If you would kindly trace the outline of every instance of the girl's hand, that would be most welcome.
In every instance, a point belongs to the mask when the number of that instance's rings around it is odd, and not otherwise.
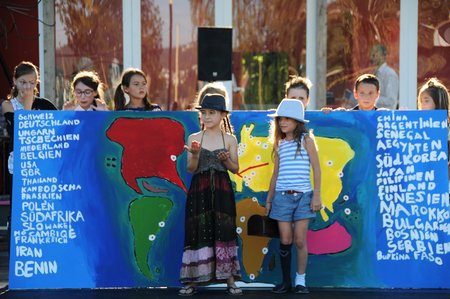
[[[228,161],[226,160],[230,159],[230,155],[229,151],[220,151],[217,155],[218,159],[223,162]]]
[[[200,152],[201,146],[200,142],[196,141],[198,140],[193,140],[191,143],[191,147],[188,147],[186,144],[184,147],[187,151],[194,155],[198,154]]]
[[[310,207],[313,212],[317,212],[321,210],[322,208],[322,203],[320,195],[320,193],[316,192],[314,192],[313,195],[313,199],[312,199]]]
[[[102,100],[98,98],[95,98],[94,101],[96,102],[97,106],[92,105],[93,110],[98,111],[107,111],[109,110],[105,102]]]
[[[19,96],[23,99],[29,98],[34,96],[34,85],[31,85],[27,83],[18,93]]]
[[[65,103],[64,102],[63,109],[64,110],[74,110],[76,106],[75,102],[73,101],[69,101]]]
[[[328,114],[333,111],[333,109],[329,107],[325,107],[321,108],[321,111],[326,114]]]

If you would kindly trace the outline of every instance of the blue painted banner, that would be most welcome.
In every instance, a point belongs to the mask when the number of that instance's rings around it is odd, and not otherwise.
[[[184,204],[191,177],[186,170],[186,154],[183,147],[188,135],[199,130],[197,112],[63,112],[19,111],[15,116],[13,211],[9,284],[10,289],[178,286],[184,235]],[[415,111],[335,112],[328,114],[307,111],[307,115],[317,140],[322,173],[322,199],[325,207],[311,223],[308,238],[309,261],[307,283],[311,286],[397,288],[450,288],[450,226],[449,221],[447,124],[445,111]],[[279,240],[247,235],[247,221],[253,214],[264,214],[264,203],[273,167],[272,148],[268,140],[269,120],[265,112],[245,111],[232,113],[231,118],[239,144],[240,173],[231,176],[236,192],[237,225],[243,281],[276,283],[281,280],[278,252]]]

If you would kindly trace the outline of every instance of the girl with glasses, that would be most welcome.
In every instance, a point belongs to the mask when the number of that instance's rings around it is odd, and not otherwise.
[[[74,78],[71,85],[73,100],[69,101],[63,106],[63,110],[88,111],[107,111],[108,107],[103,99],[104,85],[99,78],[98,74],[92,71],[80,71]]]

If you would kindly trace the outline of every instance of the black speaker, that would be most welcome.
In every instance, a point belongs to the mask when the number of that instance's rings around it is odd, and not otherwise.
[[[232,28],[208,27],[198,27],[198,80],[211,82],[216,81],[227,81],[232,80]]]

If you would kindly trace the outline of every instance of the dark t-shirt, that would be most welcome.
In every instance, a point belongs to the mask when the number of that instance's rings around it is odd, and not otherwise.
[[[152,104],[148,107],[130,108],[124,108],[124,111],[162,111],[161,107],[155,104]]]
[[[350,110],[360,110],[359,107],[359,105],[357,105]],[[378,110],[378,109],[375,105],[374,108],[371,110]]]

